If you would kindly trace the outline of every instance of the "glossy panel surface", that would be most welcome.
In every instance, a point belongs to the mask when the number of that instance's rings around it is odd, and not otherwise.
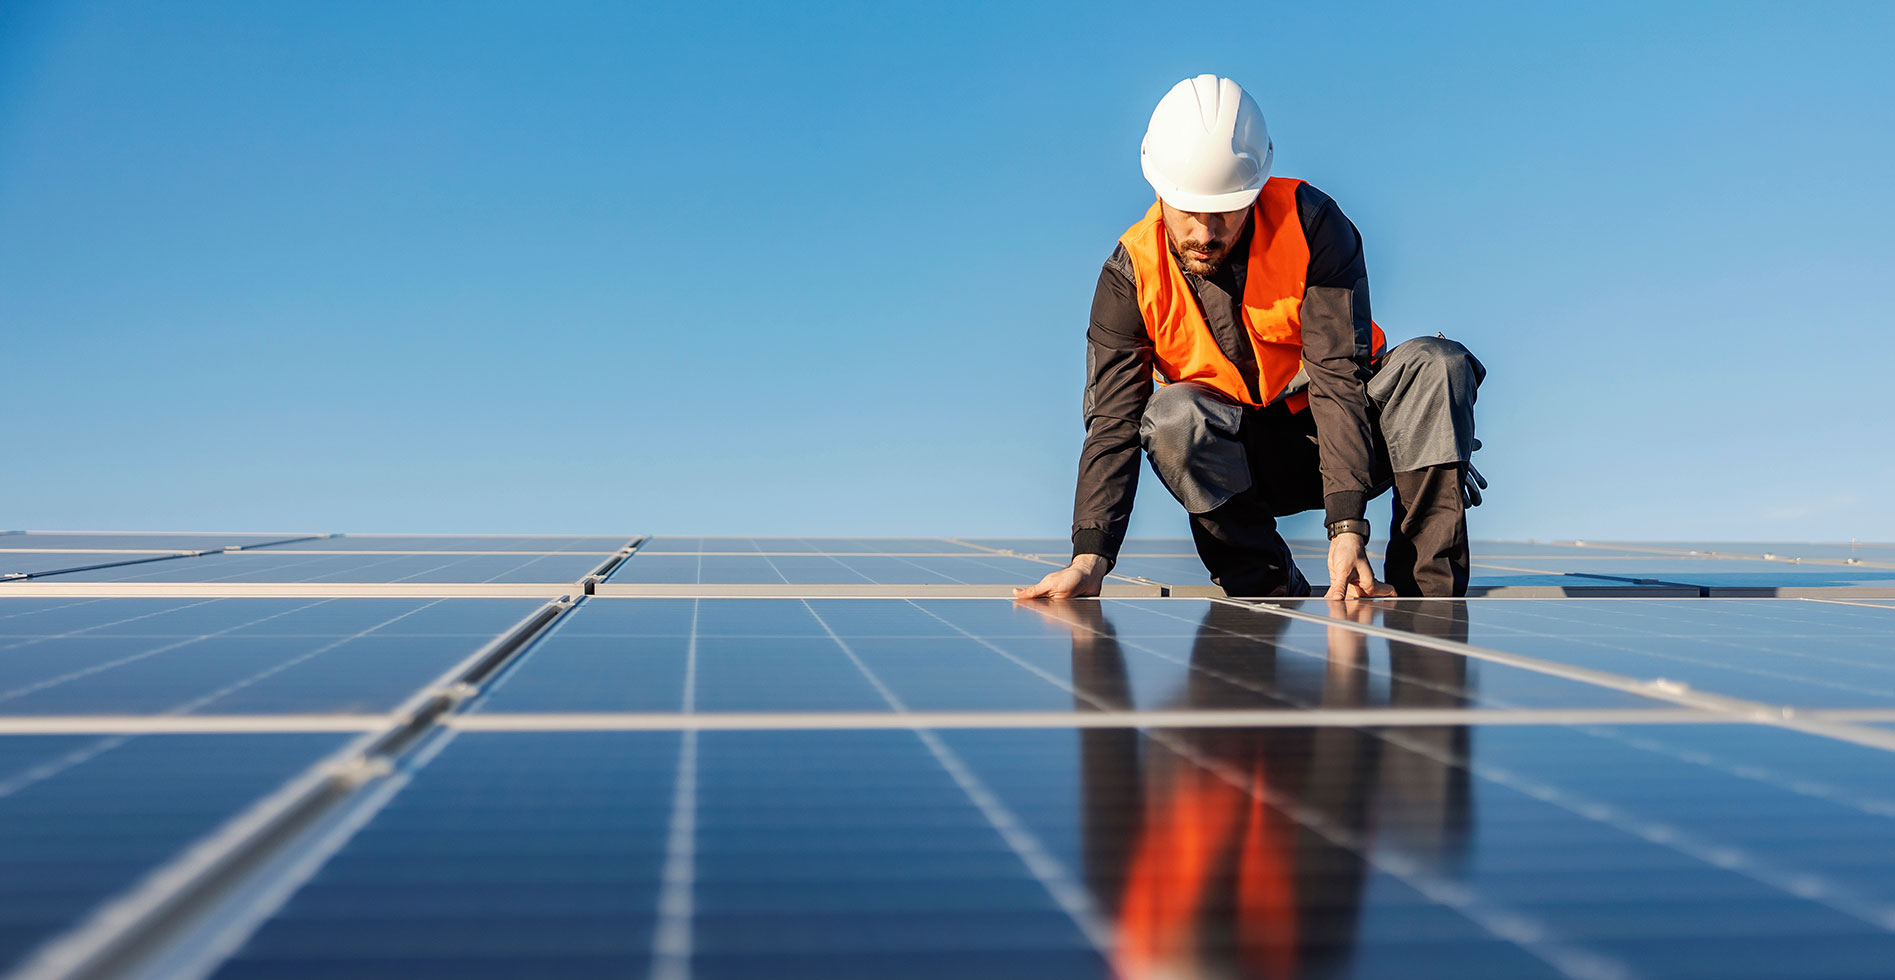
[[[387,711],[539,606],[535,599],[272,599],[268,598],[66,599],[0,598],[0,715],[135,714],[352,713]]]
[[[272,734],[240,736],[157,735],[132,738],[23,735],[0,736],[0,972],[5,970],[41,943],[76,924],[95,906],[134,883],[146,873],[344,743],[346,735]]]
[[[1057,538],[971,538],[966,540],[971,544],[1045,557],[1061,559],[1071,557],[1071,539]],[[1155,555],[1196,557],[1195,544],[1188,538],[1127,538],[1122,542],[1121,557],[1133,555]]]
[[[1665,556],[1622,556],[1612,557],[1554,556],[1503,561],[1475,555],[1474,561],[1492,569],[1511,568],[1518,571],[1587,575],[1683,584],[1714,588],[1815,587],[1895,587],[1895,562],[1881,568],[1867,565],[1824,564],[1709,557]]]
[[[1538,673],[1277,616],[1249,608],[1197,600],[1124,600],[1016,605],[1006,600],[646,599],[591,597],[497,681],[481,708],[493,711],[682,711],[683,679],[694,656],[695,709],[710,712],[881,712],[903,708],[916,711],[1033,711],[1457,707],[1664,707],[1661,702]],[[1407,605],[1357,611],[1366,620],[1458,638],[1456,623],[1417,618]]]
[[[632,536],[546,536],[412,535],[345,535],[311,541],[294,543],[275,550],[316,551],[481,552],[497,551],[518,552],[555,552],[607,554],[618,551],[632,540]]]
[[[581,553],[503,555],[275,553],[265,550],[213,554],[196,558],[99,569],[47,577],[46,581],[75,582],[270,583],[575,583],[600,565],[607,556]]]
[[[221,977],[571,978],[644,976],[649,968],[681,737],[675,732],[624,737],[592,734],[495,736],[463,733],[306,885],[214,976]]]
[[[1784,558],[1839,559],[1853,558],[1895,564],[1895,543],[1877,542],[1645,542],[1628,544],[1623,547],[1647,551],[1714,553],[1731,556],[1756,556],[1773,555]],[[1601,546],[1611,547],[1610,542]]]
[[[1490,558],[1477,552],[1471,564],[1469,582],[1471,588],[1528,587],[1572,588],[1579,589],[1634,585],[1632,578],[1618,574],[1624,562],[1640,559],[1609,558],[1574,560],[1571,564],[1578,569],[1597,568],[1598,574],[1584,575],[1557,569],[1534,570],[1535,563],[1556,564],[1540,557]],[[1196,555],[1150,556],[1130,554],[1121,557],[1112,570],[1114,575],[1143,578],[1173,586],[1207,586],[1212,584],[1207,570]],[[1328,579],[1325,550],[1297,550],[1292,556],[1306,579],[1319,591],[1326,586]],[[1370,557],[1376,573],[1385,577],[1383,556],[1377,552]]]
[[[655,536],[640,547],[640,552],[705,554],[736,553],[784,554],[977,554],[983,550],[941,538],[772,538]]]
[[[919,555],[915,556],[719,555],[647,554],[641,550],[621,564],[608,579],[614,583],[782,584],[807,585],[962,585],[1031,584],[1058,566],[1011,556],[973,554],[962,556]]]
[[[697,977],[1337,977],[1881,977],[1893,959],[1895,755],[1772,728],[1713,727],[1283,729],[463,734],[264,927],[218,976],[635,977],[687,957]]]
[[[216,550],[228,547],[248,547],[309,537],[302,534],[238,534],[216,533],[23,532],[0,534],[0,551],[18,549],[196,551]]]
[[[1775,704],[1814,708],[1895,707],[1895,610],[1857,604],[1788,599],[1622,600],[1528,600],[1490,599],[1453,603],[1418,602],[1411,625],[1440,630],[1465,615],[1466,643],[1612,673],[1640,680],[1662,679],[1722,695]],[[1324,613],[1321,603],[1301,603],[1308,612]]]
[[[175,560],[179,555],[173,552],[145,551],[102,552],[97,551],[0,551],[0,579],[22,574],[43,575],[105,565],[127,564],[157,559]]]

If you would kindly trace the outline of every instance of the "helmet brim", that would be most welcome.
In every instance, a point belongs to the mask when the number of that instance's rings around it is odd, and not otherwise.
[[[1160,199],[1175,209],[1197,213],[1222,213],[1251,208],[1261,191],[1263,185],[1219,194],[1198,194],[1182,191],[1153,166],[1149,156],[1141,155],[1141,167],[1143,174]]]

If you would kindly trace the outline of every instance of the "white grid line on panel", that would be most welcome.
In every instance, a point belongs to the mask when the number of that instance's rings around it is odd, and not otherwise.
[[[1616,980],[1629,976],[1623,967],[1610,959],[1557,938],[1544,924],[1517,910],[1486,905],[1458,884],[1381,852],[1353,833],[1298,802],[1274,795],[1261,799],[1311,831],[1360,857],[1365,863],[1392,876],[1453,911],[1497,939],[1511,943],[1573,980]],[[918,605],[916,607],[1016,665],[1106,712],[1115,707]],[[1166,734],[1164,729],[1148,729],[1150,737],[1224,779],[1226,766],[1195,753],[1182,741]],[[1248,793],[1258,792],[1246,776],[1234,785]]]
[[[1379,727],[1367,730],[1377,738],[1468,772],[1489,782],[1509,787],[1585,819],[1595,821],[1719,868],[1732,871],[1792,896],[1807,899],[1879,928],[1895,930],[1895,906],[1857,892],[1820,875],[1777,868],[1743,848],[1697,839],[1675,826],[1636,817],[1615,806],[1578,796],[1499,767],[1443,752],[1398,730]],[[1776,779],[1757,779],[1754,773],[1740,776],[1799,793]],[[1444,649],[1456,641],[1439,641],[1431,645]],[[1331,620],[1335,625],[1348,625],[1353,621]],[[1438,639],[1417,634],[1405,634],[1425,640]],[[1403,634],[1383,628],[1378,633]],[[1160,733],[1152,736],[1170,745]]]
[[[386,718],[388,724],[367,732],[289,780],[96,909],[76,925],[37,948],[9,980],[46,980],[93,975],[131,956],[167,960],[209,954],[177,945],[183,937],[165,924],[209,901],[214,917],[229,922],[245,920],[252,929],[275,910],[256,906],[256,894],[272,884],[255,876],[258,868],[284,856],[283,848],[312,847],[304,821],[334,821],[341,815],[354,823],[329,844],[332,854],[394,794],[384,787],[436,754],[455,733],[438,722],[473,693],[464,681],[507,653],[517,653],[532,636],[572,607],[562,599],[536,609],[415,692]],[[215,933],[215,941],[234,949],[249,933],[234,927]],[[364,807],[364,795],[380,801]],[[291,889],[281,889],[277,899],[286,899]],[[232,889],[241,902],[231,903]]]
[[[296,606],[207,633],[183,637],[171,643],[164,644],[91,666],[17,687],[0,693],[0,704],[9,701],[63,684],[211,639],[323,604],[332,600],[318,600],[302,605]],[[34,638],[32,641],[10,645],[7,649],[73,636],[87,630],[80,630],[58,635]],[[118,621],[129,622],[161,613],[153,613]],[[197,607],[209,603],[193,603],[178,609]]]
[[[653,980],[688,980],[693,952],[693,931],[698,793],[697,789],[699,738],[696,728],[682,731],[658,902],[650,974]],[[691,717],[696,713],[696,689],[701,601],[694,601],[680,704],[680,716]]]
[[[726,712],[686,714],[657,712],[481,712],[443,716],[441,726],[461,730],[505,732],[839,730],[906,729],[910,728],[975,729],[1434,727],[1728,725],[1770,727],[1701,710],[1683,708],[1487,709],[1392,709],[1047,711],[775,712]],[[395,714],[208,714],[204,715],[44,715],[0,717],[0,737],[31,735],[249,734],[380,731],[399,720]],[[1805,718],[1840,723],[1895,724],[1895,709],[1808,711]]]
[[[1108,956],[1114,945],[1113,928],[1088,891],[1072,874],[979,778],[951,748],[929,729],[917,728],[912,731],[1055,902],[1098,953]],[[899,714],[909,713],[906,704],[863,662],[853,649],[806,600],[803,605],[891,708]]]
[[[1783,727],[1879,749],[1895,751],[1895,732],[1810,719],[1804,713],[1785,707],[1692,690],[1679,684],[1663,681],[1642,681],[1606,672],[1577,667],[1430,636],[1334,618],[1277,605],[1240,602],[1236,600],[1213,600],[1256,610],[1261,613],[1346,628],[1362,633],[1531,670],[1721,714],[1735,721],[1747,721]]]

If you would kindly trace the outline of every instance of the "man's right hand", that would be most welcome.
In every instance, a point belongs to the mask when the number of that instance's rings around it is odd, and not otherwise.
[[[1078,555],[1068,567],[1048,574],[1035,585],[1024,589],[1017,588],[1012,591],[1016,599],[1091,597],[1099,595],[1109,564],[1101,555]]]

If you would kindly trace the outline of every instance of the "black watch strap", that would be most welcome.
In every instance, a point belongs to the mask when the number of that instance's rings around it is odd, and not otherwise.
[[[1339,534],[1350,533],[1360,534],[1366,541],[1370,533],[1370,523],[1365,519],[1345,519],[1326,525],[1329,539],[1334,540]]]

